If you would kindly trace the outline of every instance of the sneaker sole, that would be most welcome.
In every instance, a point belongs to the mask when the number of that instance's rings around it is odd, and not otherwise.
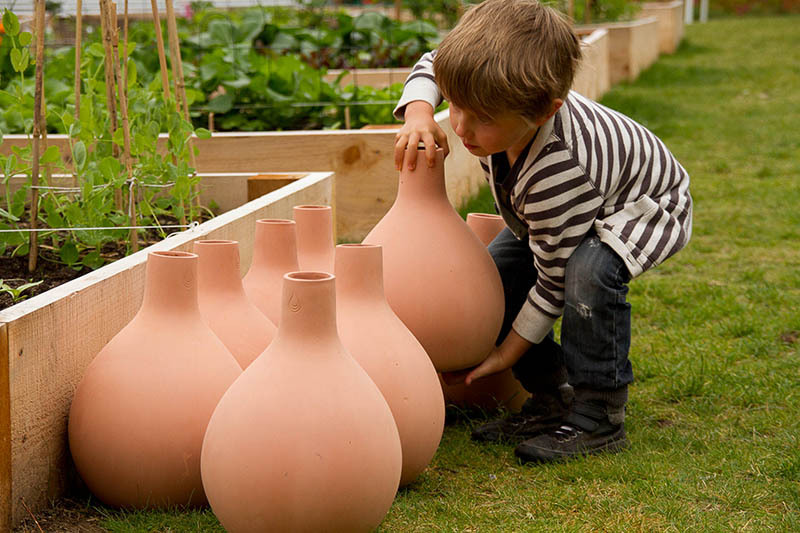
[[[526,452],[520,452],[515,448],[515,456],[523,463],[542,463],[564,461],[574,458],[583,457],[605,453],[617,453],[625,450],[629,448],[630,444],[627,438],[624,437],[621,439],[610,441],[600,446],[594,448],[578,450],[574,452],[563,452],[544,448],[532,447],[529,449],[543,452],[537,455]]]

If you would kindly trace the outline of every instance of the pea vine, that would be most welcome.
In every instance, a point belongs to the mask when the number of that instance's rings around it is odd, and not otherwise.
[[[106,51],[96,42],[87,48],[80,61],[81,85],[79,114],[75,116],[74,93],[64,99],[66,104],[46,113],[47,122],[68,133],[67,154],[53,144],[40,154],[39,165],[44,171],[39,181],[38,226],[45,229],[39,236],[39,256],[45,260],[56,261],[76,269],[100,267],[114,256],[108,252],[121,248],[131,252],[128,229],[114,229],[130,225],[132,204],[139,225],[156,227],[162,239],[167,233],[164,223],[197,219],[201,210],[196,201],[198,178],[190,164],[191,137],[207,138],[211,134],[203,128],[196,129],[178,111],[174,101],[165,101],[158,76],[148,83],[138,80],[135,61],[127,61],[127,91],[132,169],[131,176],[118,156],[124,143],[122,126],[113,130],[104,74]],[[23,256],[29,252],[31,219],[30,200],[32,188],[33,149],[30,143],[24,147],[14,146],[7,156],[0,155],[1,186],[0,199],[0,255]],[[21,127],[30,140],[33,127],[34,96],[30,77],[33,61],[29,49],[33,34],[21,30],[18,18],[6,8],[2,17],[4,40],[0,45],[10,58],[13,78],[0,92],[0,102],[6,119]],[[71,187],[54,187],[52,178],[57,175],[72,176]],[[45,90],[59,91],[59,85],[45,84]],[[163,132],[167,133],[166,147],[158,136]],[[129,58],[135,45],[127,42]],[[135,190],[133,203],[125,196]],[[0,145],[4,139],[0,128]]]

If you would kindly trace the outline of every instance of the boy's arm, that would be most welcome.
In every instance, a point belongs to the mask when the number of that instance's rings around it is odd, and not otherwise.
[[[513,330],[532,343],[537,344],[549,333],[557,319],[563,314],[566,266],[571,255],[593,227],[599,211],[603,203],[603,197],[586,177],[584,172],[577,164],[552,175],[552,168],[560,164],[557,156],[528,178],[527,182],[535,185],[526,191],[523,212],[529,227],[529,244],[532,251],[538,278],[512,325]]]
[[[418,143],[422,142],[425,146],[427,165],[433,167],[435,160],[435,152],[437,145],[443,148],[445,157],[449,151],[446,135],[433,118],[435,109],[442,101],[441,93],[436,85],[433,73],[433,58],[436,52],[425,53],[417,63],[405,83],[403,94],[394,111],[395,118],[404,119],[405,123],[398,133],[395,140],[395,165],[398,171],[403,165],[412,170],[416,167]]]
[[[436,49],[423,55],[413,68],[411,73],[404,83],[403,92],[400,99],[393,112],[394,116],[399,120],[404,120],[405,116],[406,106],[411,102],[420,100],[428,103],[433,110],[441,103],[443,99],[435,80],[433,65],[433,60],[436,54]]]

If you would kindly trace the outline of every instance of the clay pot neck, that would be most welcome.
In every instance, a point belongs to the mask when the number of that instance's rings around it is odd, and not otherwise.
[[[261,219],[256,221],[256,226],[252,264],[251,268],[259,269],[272,268],[284,272],[297,271],[298,267],[296,237],[296,225],[293,220],[283,219]]]
[[[163,252],[149,252],[146,265],[144,298],[139,313],[159,312],[177,315],[183,313],[199,313],[197,288],[198,278],[198,256],[194,253],[165,251]]]
[[[336,293],[334,276],[326,272],[304,272],[291,272],[284,275],[283,280],[281,318],[275,342],[287,342],[313,345],[331,341],[339,342],[336,318]],[[313,350],[306,353],[318,353]]]
[[[239,247],[237,241],[215,240],[202,240],[194,242],[194,250],[198,257],[198,280],[199,286],[203,291],[224,292],[244,296],[244,291],[241,280]]]
[[[448,202],[445,180],[443,151],[437,148],[435,165],[431,168],[427,167],[424,151],[419,151],[416,169],[412,170],[404,168],[400,173],[397,199],[396,203],[415,202]]]
[[[336,285],[337,294],[341,304],[343,299],[352,300],[366,300],[384,302],[385,300],[383,277],[383,266],[382,249],[381,245],[359,244],[344,244],[336,247],[335,263]]]

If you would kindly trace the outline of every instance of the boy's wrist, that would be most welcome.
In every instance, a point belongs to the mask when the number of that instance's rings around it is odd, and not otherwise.
[[[406,105],[404,116],[406,121],[411,117],[419,115],[423,115],[427,117],[432,117],[434,114],[434,109],[429,102],[422,100],[414,100]]]

